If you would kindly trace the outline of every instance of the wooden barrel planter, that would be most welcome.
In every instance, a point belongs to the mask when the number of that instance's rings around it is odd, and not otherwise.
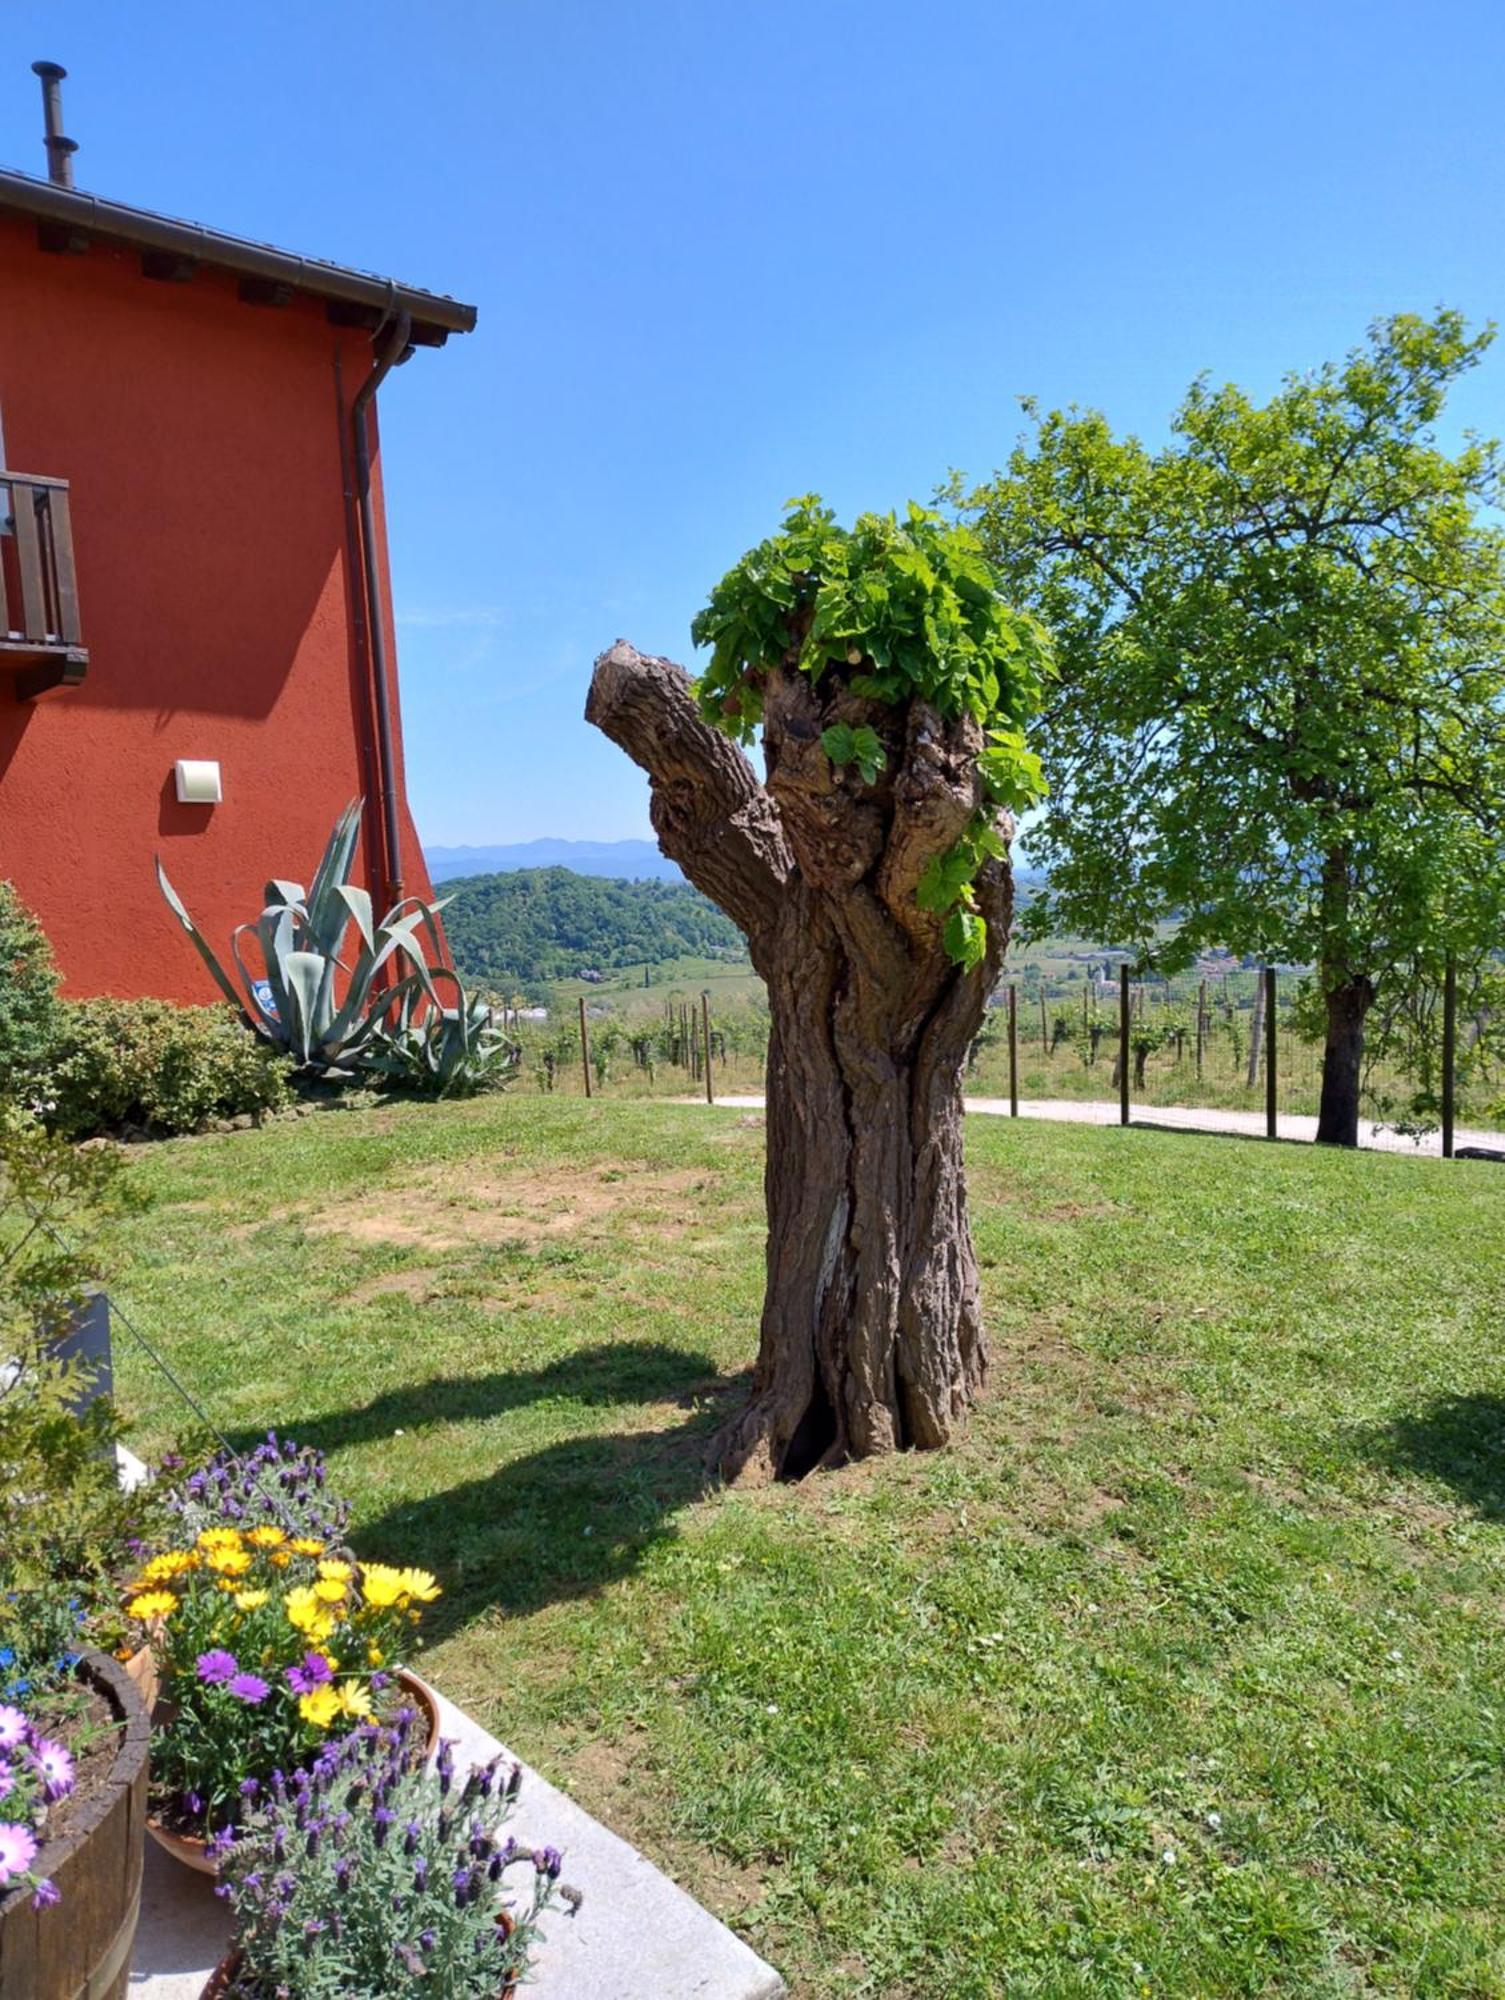
[[[135,1686],[118,1663],[96,1652],[82,1658],[76,1672],[99,1692],[124,1724],[108,1778],[84,1804],[61,1837],[44,1845],[34,1864],[34,1873],[55,1883],[62,1902],[41,1911],[34,1910],[29,1886],[0,1898],[0,1994],[26,2000],[125,2000],[140,1902],[145,1831],[150,1721]]]

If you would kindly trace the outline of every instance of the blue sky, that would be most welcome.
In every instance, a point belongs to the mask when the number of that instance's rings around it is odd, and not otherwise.
[[[1349,347],[1376,314],[1449,302],[1477,320],[1501,315],[1505,282],[1500,98],[1505,12],[1496,1],[1321,0],[898,4],[893,0],[425,0],[425,5],[261,0],[255,8],[11,0],[0,18],[0,161],[42,171],[34,56],[61,60],[80,186],[466,297],[481,308],[478,332],[413,360],[382,394],[411,799],[429,843],[638,836],[648,831],[644,781],[580,720],[592,656],[618,635],[686,659],[689,620],[712,579],[774,524],[788,494],[816,488],[845,514],[928,495],[953,465],[981,474],[1001,460],[1018,427],[1017,396],[1093,404],[1151,437],[1200,370],[1256,389]],[[1458,421],[1501,428],[1505,347],[1457,398]]]

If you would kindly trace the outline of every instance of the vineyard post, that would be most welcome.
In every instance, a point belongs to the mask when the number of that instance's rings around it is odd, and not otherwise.
[[[1008,990],[1008,1027],[1010,1116],[1017,1118],[1019,1107],[1018,1082],[1018,995],[1016,985],[1011,983]]]
[[[1040,1005],[1042,1040],[1042,1058],[1048,1060],[1052,1053],[1048,1024],[1045,982],[1042,974],[1040,989]]]
[[[701,994],[705,1074],[705,1090],[707,1105],[714,1104],[710,1027],[709,1016],[709,993],[707,989],[703,989]]]
[[[593,1095],[592,1090],[586,1004],[585,996],[581,994],[578,999],[583,1074],[585,1094],[588,1099]]]
[[[1441,1080],[1441,1140],[1442,1156],[1450,1160],[1455,1155],[1456,1041],[1457,982],[1455,957],[1450,951],[1446,958],[1444,975]]]
[[[1266,1137],[1274,1140],[1278,1135],[1277,1104],[1277,972],[1271,965],[1264,970],[1265,1000],[1266,1119]]]
[[[1130,1085],[1129,1081],[1130,1027],[1132,1001],[1129,964],[1126,959],[1120,966],[1119,1051],[1120,1112],[1120,1124],[1127,1127],[1130,1122]]]
[[[1090,1033],[1090,1004],[1092,975],[1089,968],[1087,983],[1084,987],[1083,996],[1083,1027],[1084,1035]]]
[[[1207,982],[1204,977],[1200,982],[1198,992],[1196,1027],[1196,1069],[1198,1080],[1202,1080],[1204,1065],[1207,1007]]]

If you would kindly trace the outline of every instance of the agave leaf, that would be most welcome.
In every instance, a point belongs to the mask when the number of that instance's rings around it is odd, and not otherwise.
[[[291,1012],[295,1054],[302,1063],[310,1063],[317,1053],[321,1060],[340,1052],[326,1048],[324,1030],[328,1018],[321,1013],[323,995],[328,983],[328,961],[316,952],[292,951],[282,960]]]
[[[362,802],[358,797],[349,804],[338,820],[314,877],[308,900],[308,930],[312,947],[330,956],[336,953],[351,914],[337,891],[347,879],[360,829]]]
[[[374,939],[372,902],[369,892],[355,884],[343,883],[336,885],[335,893],[343,900],[350,915],[354,919],[364,944],[368,949],[373,945]]]
[[[254,1014],[221,965],[216,955],[200,933],[169,880],[159,857],[155,857],[155,866],[160,889],[170,909],[185,931],[226,999],[248,1025],[259,1032],[259,1011]]]
[[[305,890],[301,883],[274,878],[264,886],[264,904],[286,904],[301,908],[305,903]]]

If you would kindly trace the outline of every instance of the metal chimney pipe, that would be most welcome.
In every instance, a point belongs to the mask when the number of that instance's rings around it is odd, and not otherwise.
[[[77,150],[77,142],[64,136],[62,126],[61,81],[68,75],[64,67],[52,61],[38,60],[31,65],[33,72],[41,79],[45,122],[45,143],[47,152],[49,179],[56,184],[71,188],[74,183],[72,156]]]

